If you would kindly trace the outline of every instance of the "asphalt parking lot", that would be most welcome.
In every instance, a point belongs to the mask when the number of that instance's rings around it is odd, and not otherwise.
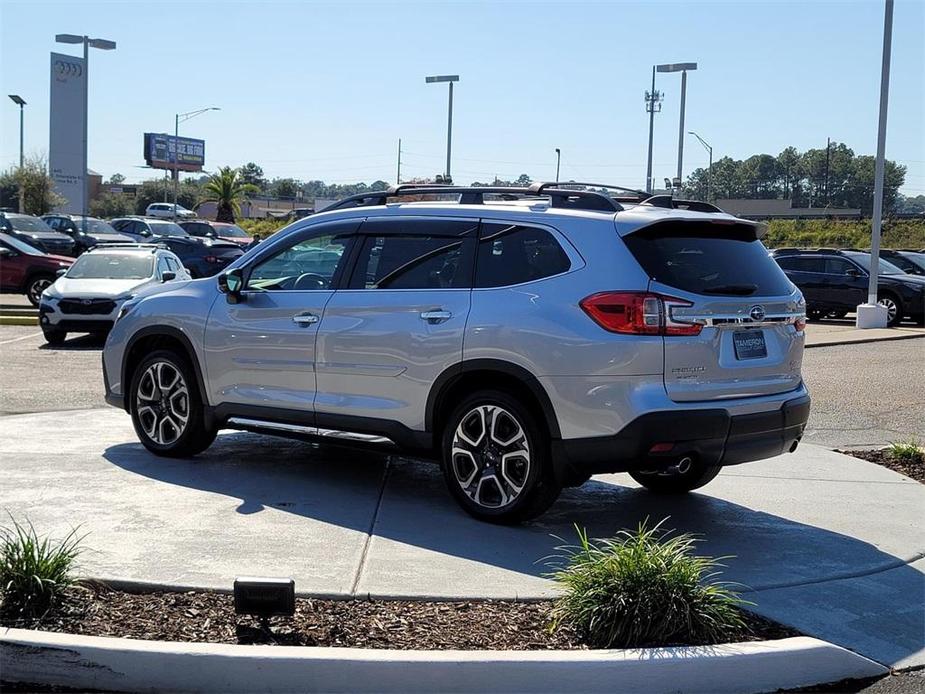
[[[925,441],[925,337],[907,340],[821,347],[806,350],[804,357],[804,374],[812,395],[813,404],[805,441],[832,448],[873,447],[912,437]],[[10,414],[104,407],[100,354],[102,343],[88,336],[71,337],[61,348],[53,349],[46,345],[39,330],[33,326],[0,326],[0,414]]]

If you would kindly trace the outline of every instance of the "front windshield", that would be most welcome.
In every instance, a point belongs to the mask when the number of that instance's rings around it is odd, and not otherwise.
[[[167,236],[178,236],[185,237],[189,235],[183,228],[176,224],[171,222],[148,222],[150,229],[154,235]]]
[[[14,230],[24,232],[52,232],[53,230],[41,219],[37,217],[27,216],[10,216],[6,218],[10,223]]]
[[[249,234],[237,225],[230,224],[226,225],[217,226],[216,230],[219,236],[233,238],[248,238]]]
[[[65,275],[70,279],[146,279],[152,276],[154,258],[150,255],[146,256],[119,254],[90,253],[81,255]]]
[[[878,273],[882,275],[905,274],[900,268],[880,258],[879,260]],[[866,254],[852,254],[851,258],[862,266],[866,271],[870,272],[871,268],[870,261],[871,255]]]
[[[5,245],[21,253],[28,255],[36,255],[34,256],[46,255],[43,251],[32,246],[14,237],[4,234],[0,234],[0,240]]]
[[[81,231],[92,234],[97,233],[114,234],[118,233],[110,224],[102,220],[94,218],[79,218],[74,220],[76,227]]]

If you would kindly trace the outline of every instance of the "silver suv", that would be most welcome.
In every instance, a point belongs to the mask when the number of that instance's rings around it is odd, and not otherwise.
[[[727,215],[711,205],[587,183],[579,191],[548,183],[522,188],[407,186],[350,197],[327,211],[293,223],[237,260],[217,278],[197,280],[124,304],[103,352],[107,402],[127,410],[142,444],[160,456],[189,456],[208,448],[221,428],[393,448],[439,457],[451,493],[469,514],[495,522],[514,522],[540,515],[564,487],[580,485],[595,473],[625,471],[654,493],[681,493],[706,485],[723,466],[772,457],[796,449],[809,414],[809,396],[800,374],[806,317],[804,300],[759,242],[763,226]]]

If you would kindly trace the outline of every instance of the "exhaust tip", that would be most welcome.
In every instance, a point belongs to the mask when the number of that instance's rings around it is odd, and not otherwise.
[[[693,464],[693,459],[689,456],[685,456],[679,460],[676,466],[678,473],[682,474],[686,474],[691,468]]]

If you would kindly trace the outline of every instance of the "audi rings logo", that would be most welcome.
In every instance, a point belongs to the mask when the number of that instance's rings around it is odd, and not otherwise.
[[[762,321],[765,317],[766,313],[764,307],[760,305],[756,305],[751,307],[749,311],[749,315],[752,321],[758,322]]]
[[[69,77],[82,77],[83,66],[79,63],[61,60],[55,60],[54,67],[56,73],[62,76]]]

